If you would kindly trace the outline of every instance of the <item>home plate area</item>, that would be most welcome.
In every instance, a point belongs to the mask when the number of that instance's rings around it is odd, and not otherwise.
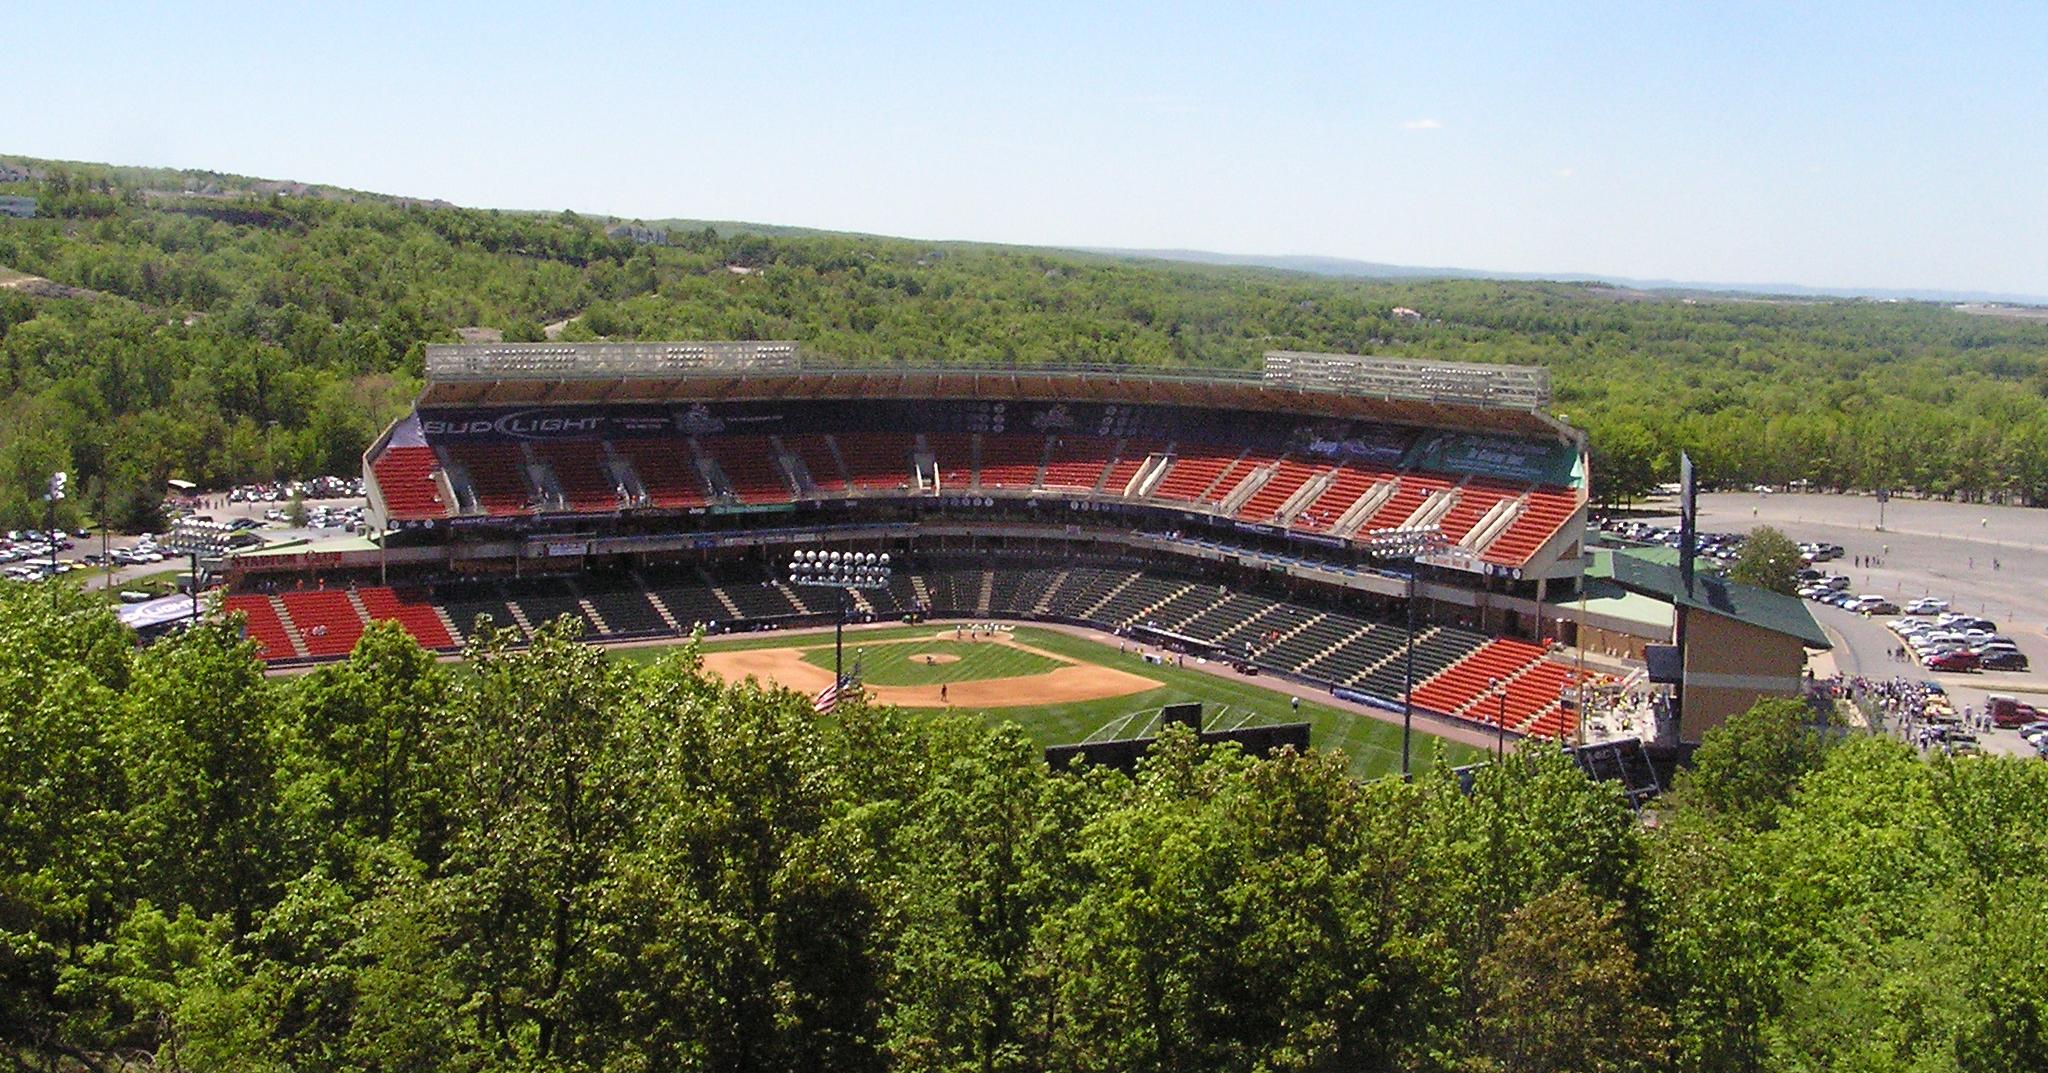
[[[1160,682],[1139,675],[1083,662],[1017,641],[1007,631],[941,629],[928,636],[878,641],[849,639],[843,650],[847,671],[857,670],[867,693],[877,702],[905,707],[932,708],[951,706],[993,709],[1091,701],[1139,693],[1160,687]],[[750,677],[813,695],[833,682],[834,648],[828,642],[704,653],[704,668],[730,682]]]

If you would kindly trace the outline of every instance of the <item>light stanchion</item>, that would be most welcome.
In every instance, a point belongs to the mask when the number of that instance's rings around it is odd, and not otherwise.
[[[795,553],[788,565],[788,581],[792,586],[833,589],[836,598],[834,680],[836,688],[843,688],[845,683],[843,664],[843,630],[847,616],[850,591],[858,589],[877,589],[887,587],[891,577],[890,556],[886,553],[850,552],[833,550],[803,549]]]
[[[1401,772],[1404,782],[1411,778],[1411,748],[1413,707],[1415,640],[1417,632],[1417,581],[1418,559],[1444,552],[1451,546],[1438,527],[1419,527],[1411,529],[1389,529],[1372,531],[1360,540],[1360,549],[1365,555],[1381,562],[1405,564],[1406,612],[1405,667],[1402,697],[1403,706]]]

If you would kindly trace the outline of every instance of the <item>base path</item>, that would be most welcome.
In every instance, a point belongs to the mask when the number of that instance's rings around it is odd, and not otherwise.
[[[994,709],[1092,701],[1144,692],[1161,687],[1161,682],[1112,668],[1093,665],[1015,641],[1009,634],[997,634],[983,643],[1007,645],[1063,664],[1043,674],[914,686],[863,685],[864,692],[879,703],[905,707],[934,708],[950,706]],[[833,683],[833,672],[804,660],[802,653],[813,646],[795,646],[705,652],[702,659],[706,670],[730,683],[751,678],[814,695]],[[953,630],[935,632],[934,639],[951,639]],[[914,643],[923,639],[911,638],[889,643]]]

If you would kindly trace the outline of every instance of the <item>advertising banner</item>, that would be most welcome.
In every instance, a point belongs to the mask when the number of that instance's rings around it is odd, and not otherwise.
[[[1406,464],[1411,467],[1454,473],[1463,473],[1512,481],[1567,486],[1571,484],[1576,455],[1570,444],[1553,441],[1525,440],[1471,433],[1444,433],[1425,440],[1411,451]]]

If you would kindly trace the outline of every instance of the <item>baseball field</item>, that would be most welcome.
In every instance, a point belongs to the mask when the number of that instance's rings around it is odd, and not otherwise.
[[[1228,670],[1149,662],[1137,653],[1051,629],[1022,626],[978,630],[937,624],[848,631],[844,648],[846,671],[857,672],[866,692],[877,701],[917,709],[954,709],[977,713],[990,722],[1015,722],[1035,741],[1045,745],[1146,736],[1154,732],[1162,705],[1191,701],[1205,704],[1204,726],[1212,730],[1307,720],[1313,747],[1344,750],[1357,777],[1374,777],[1399,771],[1400,727],[1369,716],[1318,702],[1319,692]],[[756,679],[813,695],[833,681],[833,636],[827,632],[750,634],[707,641],[703,650],[706,669],[727,680]],[[1436,738],[1416,730],[1413,768],[1425,771],[1440,761],[1454,766],[1481,758],[1479,749]],[[618,649],[618,657],[651,662],[664,652],[662,647]],[[1300,697],[1298,713],[1289,703]]]

